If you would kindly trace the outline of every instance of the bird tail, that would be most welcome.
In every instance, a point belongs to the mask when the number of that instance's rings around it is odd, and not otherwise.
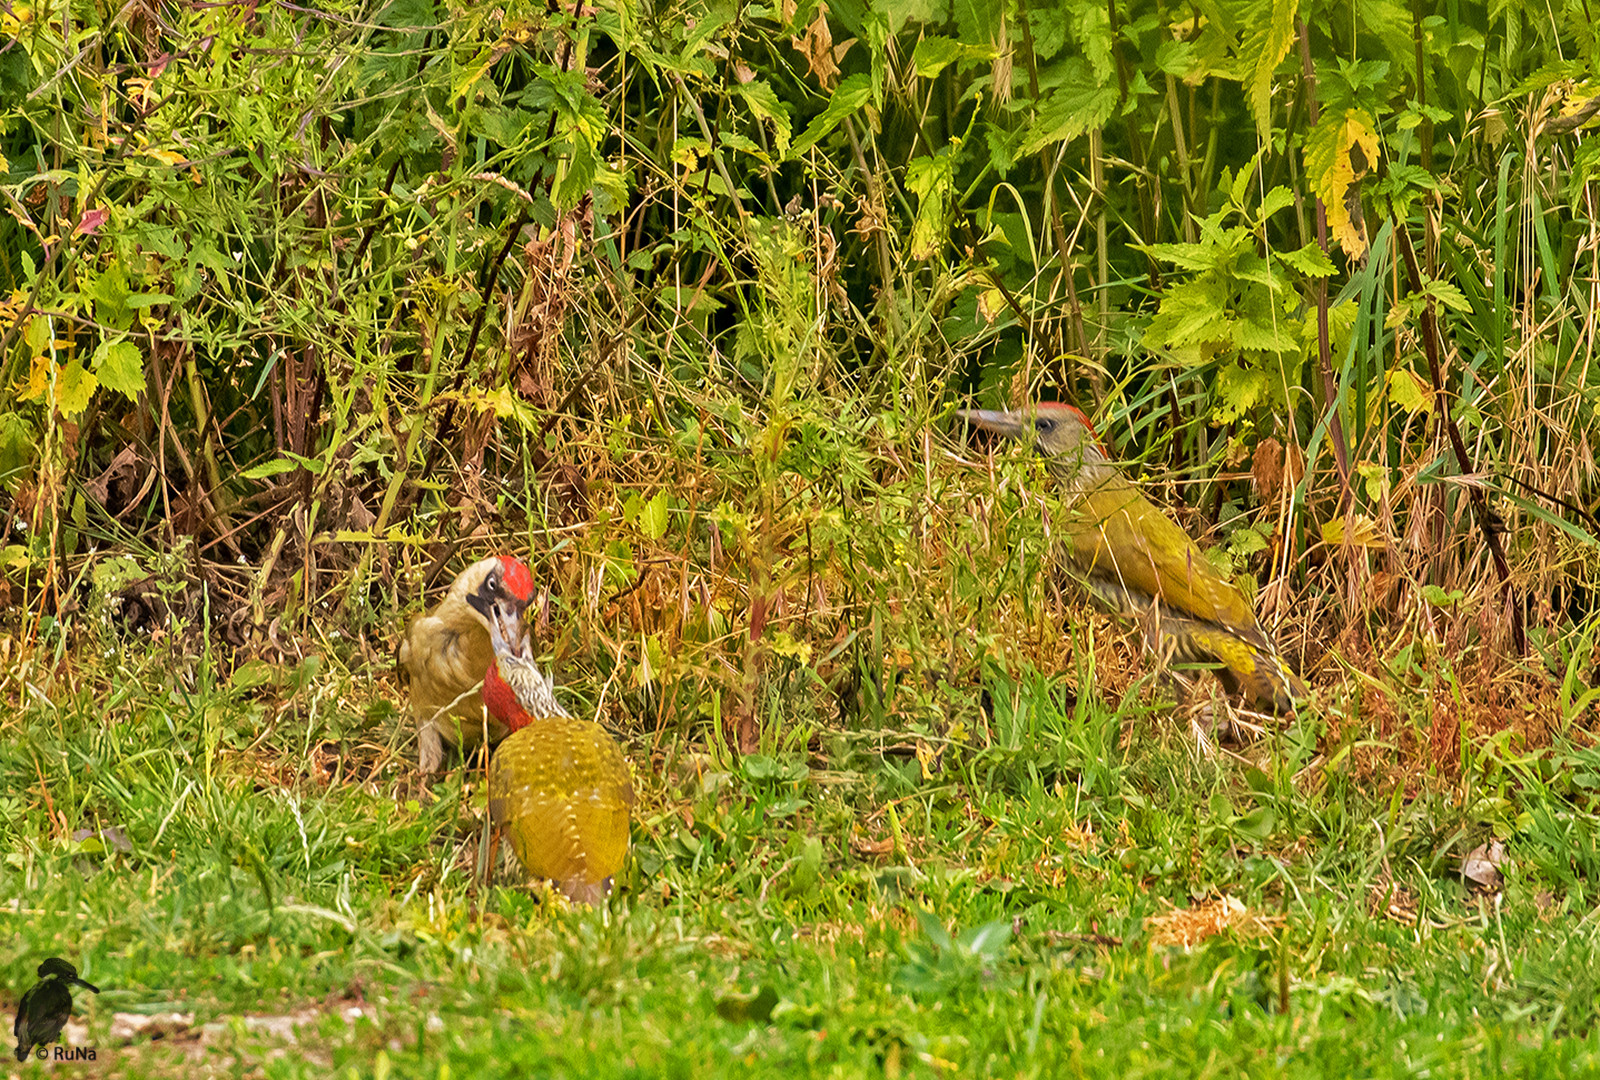
[[[1233,632],[1214,625],[1190,620],[1175,620],[1168,616],[1163,618],[1162,628],[1176,643],[1175,654],[1177,658],[1191,662],[1220,664],[1217,673],[1229,690],[1250,701],[1269,706],[1279,713],[1293,713],[1296,702],[1309,696],[1307,687],[1279,656],[1266,640],[1252,641]]]
[[[559,883],[560,889],[571,901],[592,906],[598,906],[603,903],[612,886],[612,878],[608,877],[598,882],[588,880],[581,876],[574,876]]]

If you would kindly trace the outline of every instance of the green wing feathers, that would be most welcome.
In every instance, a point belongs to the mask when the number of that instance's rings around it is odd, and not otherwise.
[[[1072,559],[1086,576],[1112,578],[1123,582],[1128,590],[1158,598],[1166,608],[1259,635],[1253,609],[1240,591],[1223,577],[1182,529],[1119,475],[1074,501],[1064,516],[1064,528],[1072,548]]]

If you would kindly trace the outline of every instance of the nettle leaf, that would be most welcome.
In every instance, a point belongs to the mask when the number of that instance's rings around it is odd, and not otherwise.
[[[1201,345],[1217,345],[1231,343],[1233,336],[1233,321],[1228,312],[1224,288],[1211,282],[1196,281],[1173,288],[1162,301],[1157,314],[1147,327],[1146,335],[1153,343],[1173,348]]]
[[[925,260],[941,249],[945,240],[947,209],[953,189],[953,155],[947,150],[932,158],[919,158],[910,162],[906,175],[906,185],[919,199],[911,240],[910,253],[914,259]]]
[[[871,77],[866,74],[855,74],[843,79],[823,113],[812,119],[801,136],[791,147],[790,158],[798,158],[831,133],[847,118],[866,105],[872,97]]]
[[[791,139],[792,129],[790,111],[780,100],[769,82],[763,79],[756,79],[748,83],[734,85],[735,91],[745,102],[759,122],[766,121],[772,124],[774,136],[774,149],[779,158],[787,154]]]
[[[1432,297],[1447,308],[1458,313],[1467,313],[1471,311],[1471,304],[1456,285],[1441,279],[1435,279],[1428,282],[1422,290],[1423,295]]]
[[[1179,78],[1186,78],[1193,70],[1196,64],[1194,48],[1190,42],[1184,40],[1168,39],[1162,41],[1156,50],[1154,61],[1157,69],[1166,74]]]
[[[575,139],[568,162],[568,169],[557,190],[555,201],[558,210],[564,212],[576,206],[583,196],[591,190],[595,177],[597,165],[594,149],[587,141]]]
[[[1137,250],[1141,250],[1158,260],[1171,263],[1183,270],[1196,271],[1207,271],[1217,269],[1221,263],[1215,245],[1195,243],[1133,245]]]
[[[1414,63],[1413,15],[1408,5],[1391,0],[1355,0],[1356,17],[1365,30],[1378,36],[1394,65],[1403,67]]]
[[[146,384],[142,353],[138,346],[127,340],[102,342],[93,353],[92,363],[100,384],[135,401],[145,388]]]
[[[1253,64],[1246,86],[1248,102],[1262,141],[1269,141],[1271,133],[1271,105],[1270,98],[1273,73],[1288,54],[1294,40],[1294,29],[1298,6],[1297,0],[1272,0],[1266,11],[1256,8],[1251,9],[1254,25],[1243,41],[1241,55],[1253,59]]]
[[[1270,392],[1270,383],[1266,373],[1255,367],[1243,367],[1234,363],[1224,363],[1219,370],[1214,390],[1218,403],[1214,411],[1215,420],[1222,423],[1231,423],[1267,398]]]
[[[87,371],[79,361],[75,360],[63,366],[57,371],[54,392],[54,405],[64,418],[70,419],[82,413],[87,407],[99,383],[94,373]]]
[[[1024,156],[1034,154],[1047,145],[1058,142],[1069,142],[1104,124],[1115,112],[1119,96],[1116,86],[1096,80],[1085,61],[1074,57],[1061,62],[1057,85],[1050,92],[1031,125],[1023,147]]]
[[[128,303],[130,292],[125,273],[121,263],[114,263],[83,290],[93,301],[95,320],[116,330],[127,330],[132,324],[135,315],[130,309]]]
[[[1077,41],[1095,76],[1102,83],[1108,83],[1114,79],[1115,71],[1112,55],[1115,43],[1111,26],[1108,8],[1105,4],[1080,2],[1075,5],[1066,5],[1071,15]]]
[[[990,42],[996,39],[1004,12],[1003,6],[986,0],[952,0],[952,10],[960,40],[971,42]]]
[[[1352,108],[1341,112],[1329,110],[1308,135],[1304,149],[1306,169],[1312,188],[1325,206],[1330,230],[1351,259],[1363,256],[1368,248],[1365,226],[1351,214],[1352,203],[1359,212],[1359,184],[1377,158],[1378,143],[1372,119],[1364,110]]]
[[[1397,368],[1388,373],[1388,390],[1391,401],[1412,416],[1432,410],[1433,394],[1431,387],[1410,370],[1405,368]]]
[[[282,458],[266,462],[243,470],[240,475],[244,479],[251,480],[262,479],[292,471],[299,467],[296,461]]]
[[[1041,62],[1051,60],[1061,51],[1067,40],[1067,21],[1061,17],[1059,8],[1053,4],[1041,5],[1027,7],[1027,16],[1032,36],[1035,58]]]
[[[1279,355],[1296,352],[1300,345],[1294,331],[1294,323],[1286,317],[1273,322],[1252,318],[1241,319],[1234,323],[1234,343],[1242,350],[1268,353]]]
[[[1294,204],[1294,193],[1282,185],[1270,189],[1264,197],[1258,219],[1264,221],[1280,211]]]
[[[1304,275],[1315,277],[1327,277],[1335,274],[1335,268],[1328,256],[1314,241],[1299,249],[1277,252],[1278,258],[1292,269]]]

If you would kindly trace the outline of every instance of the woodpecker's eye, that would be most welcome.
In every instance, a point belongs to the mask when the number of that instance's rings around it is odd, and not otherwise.
[[[1055,426],[1056,422],[1054,419],[1046,418],[1038,418],[1036,421],[1036,431],[1041,434],[1047,434],[1051,432]]]
[[[488,592],[499,592],[500,585],[498,572],[491,572],[485,580],[485,587]]]

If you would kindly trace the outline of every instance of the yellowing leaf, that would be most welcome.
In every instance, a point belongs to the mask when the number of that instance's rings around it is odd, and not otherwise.
[[[25,402],[41,399],[49,388],[53,364],[49,357],[40,353],[33,357],[27,379],[17,385],[16,392],[17,400]]]
[[[1006,300],[1003,292],[997,288],[990,288],[980,293],[977,299],[977,311],[986,323],[992,325],[1007,308]]]
[[[1304,151],[1306,169],[1312,188],[1324,205],[1331,233],[1351,258],[1359,258],[1366,253],[1368,245],[1365,225],[1360,212],[1360,182],[1378,156],[1378,143],[1372,120],[1363,109],[1348,109],[1341,113],[1331,111],[1323,116],[1307,138]]]
[[[1384,544],[1381,533],[1376,523],[1368,515],[1352,515],[1349,543],[1353,546],[1367,548],[1383,548]],[[1332,546],[1342,546],[1346,541],[1345,518],[1339,517],[1323,523],[1321,530],[1322,541]]]
[[[1271,127],[1270,96],[1272,77],[1276,68],[1288,54],[1294,39],[1294,26],[1298,0],[1272,0],[1270,14],[1258,31],[1248,36],[1244,44],[1244,57],[1255,56],[1255,63],[1247,84],[1249,106],[1263,142],[1270,141]]]
[[[42,354],[47,351],[51,343],[51,330],[49,317],[41,314],[36,314],[29,321],[24,331],[24,340],[34,354]]]
[[[1387,497],[1390,485],[1389,470],[1383,465],[1376,463],[1361,463],[1356,466],[1356,473],[1362,478],[1367,497],[1371,502],[1378,503]]]
[[[910,254],[915,260],[926,260],[939,251],[945,242],[947,210],[953,186],[951,153],[945,152],[931,158],[917,158],[912,161],[907,169],[906,184],[919,198],[911,239]]]
[[[777,655],[796,660],[803,665],[809,664],[812,658],[812,645],[806,641],[797,641],[788,631],[776,631],[768,636],[768,642],[773,652]]]
[[[1433,390],[1414,373],[1408,369],[1401,368],[1390,371],[1388,375],[1388,390],[1391,401],[1412,416],[1432,410]]]
[[[666,533],[668,524],[669,495],[664,488],[654,496],[640,508],[637,522],[641,532],[650,540],[658,540]]]
[[[94,373],[87,371],[79,361],[75,360],[60,368],[56,376],[54,399],[55,406],[62,416],[69,419],[83,412],[100,383]]]

